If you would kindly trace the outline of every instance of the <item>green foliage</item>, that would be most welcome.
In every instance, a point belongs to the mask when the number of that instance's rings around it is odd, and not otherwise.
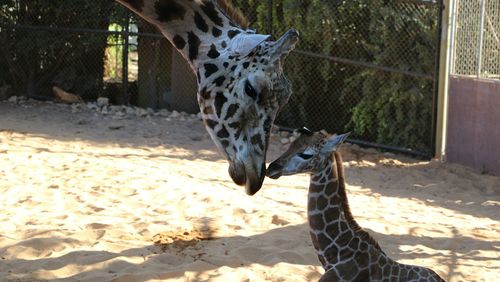
[[[274,0],[272,29],[277,37],[292,26],[301,32],[301,40],[296,49],[306,51],[307,54],[295,52],[288,58],[285,66],[287,75],[293,83],[294,94],[278,118],[277,123],[292,127],[308,126],[313,129],[325,129],[331,132],[353,131],[353,138],[390,145],[404,147],[430,153],[430,139],[432,124],[432,96],[434,89],[434,81],[362,66],[342,61],[333,61],[311,54],[320,54],[362,63],[367,63],[399,70],[431,75],[435,73],[436,53],[438,43],[437,32],[438,6],[419,6],[408,1],[362,0],[339,1],[325,0]],[[252,25],[263,32],[268,31],[267,14],[267,1],[262,1],[257,10],[256,22]]]
[[[50,96],[51,86],[56,85],[87,98],[94,98],[102,88],[104,51],[107,43],[105,35],[85,33],[56,32],[42,29],[6,28],[0,33],[0,60],[10,67],[0,69],[0,82],[11,84],[19,95],[38,96]],[[39,0],[7,0],[0,4],[0,24],[29,26],[90,28],[91,29],[107,29],[109,24],[111,9],[114,1],[91,1],[81,0],[61,1]]]

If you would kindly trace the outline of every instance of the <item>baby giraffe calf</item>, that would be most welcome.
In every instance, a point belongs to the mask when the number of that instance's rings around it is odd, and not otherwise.
[[[311,174],[308,198],[308,218],[311,238],[319,259],[326,272],[319,281],[435,281],[444,281],[440,276],[430,269],[424,267],[401,264],[388,257],[370,234],[361,228],[354,219],[349,208],[345,187],[344,174],[341,157],[336,150],[346,139],[349,134],[328,136],[320,132],[314,132],[304,129],[299,137],[290,146],[288,150],[269,166],[267,176],[276,179],[283,175],[291,175],[301,173],[307,173]]]

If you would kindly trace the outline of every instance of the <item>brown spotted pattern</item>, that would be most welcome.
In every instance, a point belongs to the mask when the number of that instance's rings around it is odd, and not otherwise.
[[[319,259],[326,272],[319,281],[437,281],[444,281],[440,276],[430,269],[418,266],[401,264],[388,257],[373,238],[357,224],[351,213],[345,189],[345,179],[341,157],[338,152],[324,149],[327,137],[321,133],[312,133],[299,137],[282,156],[269,166],[268,175],[280,176],[306,172],[311,173],[308,197],[308,220],[310,228],[310,236]]]

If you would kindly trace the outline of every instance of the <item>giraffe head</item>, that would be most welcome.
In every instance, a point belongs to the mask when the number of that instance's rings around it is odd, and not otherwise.
[[[291,87],[283,72],[282,66],[285,58],[294,47],[298,40],[298,34],[293,28],[276,41],[272,41],[269,35],[257,34],[235,16],[235,10],[230,8],[230,1],[226,0],[117,0],[157,27],[170,41],[188,62],[198,79],[198,101],[204,122],[209,133],[218,148],[230,163],[229,172],[235,183],[246,186],[246,194],[253,195],[261,188],[265,175],[265,161],[271,127],[279,110],[287,101],[291,93]]]
[[[271,127],[280,108],[286,103],[291,93],[291,85],[283,73],[282,66],[285,58],[298,40],[298,34],[295,30],[291,30],[276,41],[262,40],[267,37],[261,35],[244,33],[233,38],[226,49],[217,51],[220,55],[216,59],[207,61],[198,65],[197,71],[199,82],[198,101],[206,127],[219,150],[226,157],[230,164],[229,173],[235,183],[246,186],[246,194],[253,195],[260,189],[265,176],[265,161]]]
[[[271,178],[276,179],[283,175],[289,175],[301,173],[314,173],[322,171],[325,167],[330,165],[331,156],[348,137],[350,133],[339,135],[333,135],[329,136],[320,132],[312,132],[306,129],[302,129],[300,132],[301,134],[290,146],[286,152],[282,154],[279,158],[270,164],[266,175]]]

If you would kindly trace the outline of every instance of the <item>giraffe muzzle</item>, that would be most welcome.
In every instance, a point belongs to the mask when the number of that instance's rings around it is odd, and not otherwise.
[[[259,171],[255,166],[254,162],[247,162],[245,163],[238,159],[237,159],[231,163],[229,167],[229,173],[231,177],[236,184],[241,186],[245,186],[246,193],[251,196],[256,194],[261,188],[265,177],[265,164],[263,164]]]

